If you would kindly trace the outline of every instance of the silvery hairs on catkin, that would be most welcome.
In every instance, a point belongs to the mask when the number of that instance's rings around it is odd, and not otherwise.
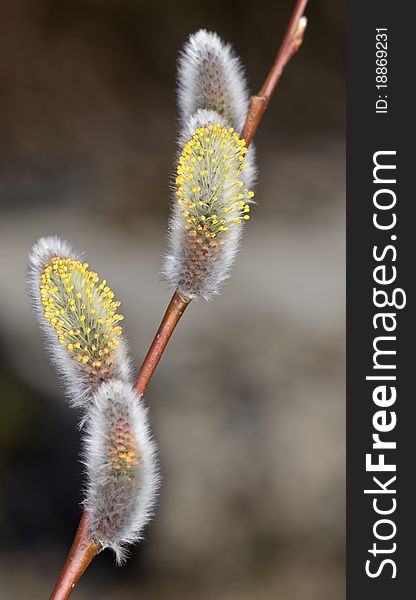
[[[175,182],[175,195],[170,218],[167,253],[165,257],[162,272],[170,287],[177,290],[190,299],[209,299],[218,293],[224,280],[228,277],[240,243],[244,222],[249,220],[249,205],[254,194],[250,191],[255,175],[253,148],[247,149],[237,133],[242,129],[247,114],[249,99],[246,82],[241,64],[229,45],[225,44],[216,34],[201,30],[189,37],[179,58],[178,75],[178,104],[181,117],[181,129],[179,137],[180,152]]]
[[[99,386],[94,394],[89,412],[84,445],[84,459],[87,471],[88,481],[84,504],[89,516],[89,537],[106,548],[111,548],[115,553],[118,564],[125,559],[127,546],[142,539],[143,529],[150,519],[153,513],[159,486],[159,478],[155,445],[150,434],[147,411],[138,395],[127,382],[113,380]]]
[[[192,118],[201,109],[217,113],[228,126],[233,128],[238,132],[242,131],[248,111],[250,98],[245,70],[238,55],[234,51],[231,45],[226,43],[215,33],[201,29],[189,36],[178,58],[177,83],[178,87],[177,100],[181,126],[180,145],[189,138],[189,133],[192,126]],[[256,176],[254,143],[250,145],[250,151],[245,160],[246,167],[244,178],[246,187],[250,188],[254,185]],[[184,141],[184,134],[188,136]]]
[[[231,45],[224,43],[217,34],[202,29],[189,36],[178,59],[178,106],[183,127],[194,113],[201,108],[215,111],[237,130],[241,131],[247,114],[249,99],[248,89],[243,67],[239,58],[234,52]]]
[[[88,269],[88,264],[83,261],[83,256],[68,243],[55,236],[40,238],[29,253],[28,272],[28,285],[37,318],[46,337],[51,360],[62,377],[71,405],[84,408],[88,406],[91,394],[100,383],[115,377],[127,380],[130,375],[130,364],[120,322],[123,317],[116,312],[120,302],[114,300],[114,294],[107,285],[105,280],[101,281],[96,273]]]

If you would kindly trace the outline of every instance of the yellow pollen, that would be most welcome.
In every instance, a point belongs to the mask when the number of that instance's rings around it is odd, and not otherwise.
[[[45,266],[41,275],[40,294],[44,310],[44,315],[56,332],[58,341],[65,346],[70,356],[92,376],[96,373],[105,376],[113,361],[113,353],[119,342],[122,330],[118,323],[123,317],[115,312],[120,302],[113,302],[114,295],[104,280],[100,284],[98,274],[88,269],[88,264],[67,258],[55,257]],[[99,358],[104,355],[108,356],[103,363]]]

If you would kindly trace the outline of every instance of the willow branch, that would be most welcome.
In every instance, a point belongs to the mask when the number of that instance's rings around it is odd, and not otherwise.
[[[84,512],[66,562],[60,576],[50,597],[50,600],[67,600],[76,584],[92,560],[102,549],[98,543],[89,540],[88,535],[88,514]]]
[[[271,98],[284,69],[290,60],[300,47],[303,41],[304,34],[306,27],[306,18],[304,18],[304,13],[308,0],[297,0],[296,4],[285,35],[270,71],[258,93],[251,97],[248,113],[241,135],[245,139],[247,147],[253,138],[261,121],[263,114]]]
[[[139,371],[135,386],[137,393],[142,397],[158,364],[161,357],[172,334],[184,311],[191,301],[178,292],[175,292],[170,302],[154,339]]]
[[[288,28],[275,60],[267,77],[259,93],[251,98],[248,114],[241,135],[245,139],[247,147],[251,143],[267,106],[285,67],[302,43],[307,20],[302,18],[308,0],[297,0]],[[88,535],[88,514],[84,512],[66,563],[49,600],[67,600],[76,584],[92,560],[102,549],[100,545],[90,539]],[[139,396],[143,395],[153,375],[171,336],[190,301],[177,291],[173,295],[154,339],[138,373],[135,388]]]

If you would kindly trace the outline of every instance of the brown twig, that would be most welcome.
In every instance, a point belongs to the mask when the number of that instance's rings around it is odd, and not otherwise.
[[[296,4],[285,35],[270,71],[259,92],[255,95],[251,97],[248,114],[241,135],[245,140],[248,147],[255,134],[264,112],[270,100],[285,67],[302,44],[306,23],[301,20],[303,16],[308,0],[297,0]]]
[[[285,67],[302,42],[306,23],[300,21],[306,7],[308,0],[297,0],[287,31],[271,69],[259,93],[251,98],[248,114],[241,134],[248,147],[254,136],[261,119]],[[67,600],[76,584],[92,560],[101,550],[100,545],[88,539],[88,514],[84,512],[68,557],[61,574],[49,600]],[[135,388],[139,395],[143,395],[147,387],[174,330],[190,301],[179,292],[175,292],[171,300],[154,339],[142,364],[135,384]]]
[[[66,562],[60,576],[50,597],[50,600],[66,600],[70,595],[75,585],[82,575],[92,560],[101,550],[101,546],[98,544],[89,540],[88,535],[88,514],[84,512]]]

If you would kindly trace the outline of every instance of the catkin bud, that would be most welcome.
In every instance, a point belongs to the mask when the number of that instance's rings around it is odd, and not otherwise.
[[[202,29],[189,36],[183,48],[178,61],[178,103],[182,126],[185,126],[190,117],[199,109],[213,110],[219,114],[229,125],[238,131],[242,129],[248,108],[249,96],[243,68],[239,58],[234,52],[231,46],[223,42],[217,34]]]
[[[56,237],[47,237],[39,240],[34,246],[29,256],[29,269],[28,274],[29,288],[39,322],[47,337],[51,359],[63,378],[68,396],[73,406],[87,406],[91,394],[100,383],[109,380],[113,377],[128,378],[130,369],[120,323],[123,318],[117,311],[120,303],[114,299],[114,294],[108,286],[105,280],[101,281],[96,273],[82,260],[82,256],[67,243]]]
[[[84,455],[88,478],[85,506],[89,516],[89,538],[101,544],[103,548],[111,548],[115,553],[118,564],[124,560],[127,546],[142,539],[143,529],[152,516],[159,484],[155,445],[150,434],[147,413],[142,401],[127,382],[113,380],[99,386],[94,394],[86,427]]]

